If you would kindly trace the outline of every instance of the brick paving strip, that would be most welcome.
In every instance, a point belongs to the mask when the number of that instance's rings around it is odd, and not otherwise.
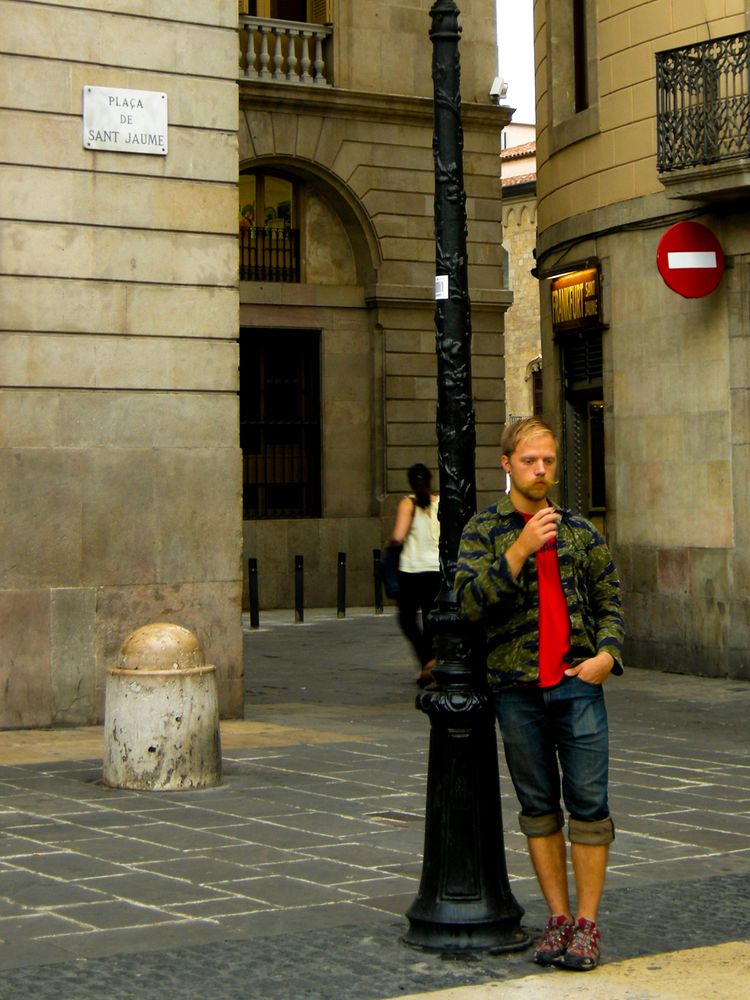
[[[46,763],[54,761],[86,760],[101,760],[103,754],[104,736],[102,726],[89,726],[68,730],[10,730],[0,731],[0,763],[5,764],[15,764]],[[225,720],[220,723],[222,750],[284,746],[311,743],[328,743],[351,739],[351,733],[330,731],[323,732],[305,728],[244,720]]]
[[[186,998],[332,998],[345,989],[350,1000],[369,1000],[551,974],[530,966],[528,954],[499,957],[476,955],[452,961],[403,946],[404,912],[418,889],[429,725],[413,708],[413,669],[392,616],[361,615],[290,627],[278,621],[247,637],[248,719],[221,725],[225,783],[203,792],[137,792],[105,788],[101,780],[102,729],[0,733],[0,970],[0,998],[135,996],[161,988]],[[750,773],[745,751],[750,684],[628,670],[624,678],[609,681],[608,699],[612,724],[612,805],[618,828],[601,922],[608,963],[666,951],[742,941],[750,936]],[[516,806],[502,777],[508,866],[515,895],[526,909],[525,924],[533,933],[545,918],[515,819]]]
[[[726,1000],[746,991],[746,972],[750,958],[750,944],[742,942],[688,950],[607,964],[600,967],[596,974],[584,977],[556,974],[524,977],[510,982],[501,982],[402,996],[400,1000],[603,1000]]]

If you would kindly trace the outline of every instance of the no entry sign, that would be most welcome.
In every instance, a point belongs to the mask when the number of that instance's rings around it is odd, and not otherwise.
[[[666,285],[688,299],[706,296],[719,285],[724,269],[724,256],[720,243],[712,231],[702,224],[692,221],[685,221],[673,225],[662,237],[657,248],[657,267]]]

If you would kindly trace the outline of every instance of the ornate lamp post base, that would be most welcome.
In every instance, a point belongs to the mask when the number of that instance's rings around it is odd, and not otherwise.
[[[431,845],[430,857],[425,857],[420,892],[408,910],[409,928],[403,939],[408,943],[433,950],[452,951],[476,950],[513,951],[528,947],[529,937],[519,926],[523,911],[510,892],[505,869],[502,830],[497,827],[499,794],[496,767],[493,781],[492,768],[486,765],[496,753],[493,713],[485,700],[471,692],[454,690],[420,695],[421,708],[431,716],[430,767],[436,776],[429,786],[426,839]]]
[[[403,939],[408,944],[441,951],[489,950],[496,952],[521,950],[529,945],[528,935],[519,927],[523,911],[510,891],[505,862],[494,712],[489,696],[475,684],[468,662],[470,638],[467,625],[458,613],[450,593],[431,617],[438,631],[439,663],[433,672],[440,689],[418,694],[417,706],[429,716],[431,724],[428,769],[424,860],[419,893],[407,912],[409,928]]]

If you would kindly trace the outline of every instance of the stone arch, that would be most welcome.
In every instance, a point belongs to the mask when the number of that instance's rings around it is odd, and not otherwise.
[[[273,170],[278,169],[307,185],[314,185],[336,211],[345,227],[353,248],[357,275],[360,284],[366,286],[374,284],[382,261],[380,244],[369,216],[361,202],[348,185],[330,170],[316,162],[293,156],[266,155],[241,161],[240,170],[253,169]]]
[[[533,220],[532,213],[528,205],[524,205],[521,210],[520,217],[520,227],[522,228],[530,226],[533,224]]]
[[[511,206],[507,209],[505,221],[506,228],[517,227],[518,221],[516,214],[516,210],[514,206]]]

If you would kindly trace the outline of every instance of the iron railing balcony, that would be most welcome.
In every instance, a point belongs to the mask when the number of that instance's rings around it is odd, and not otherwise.
[[[331,25],[286,21],[246,15],[239,15],[240,79],[256,80],[264,82],[327,87],[331,86],[330,43],[333,29]]]
[[[657,115],[657,168],[664,184],[681,179],[675,173],[702,171],[702,175],[726,176],[750,155],[750,31],[722,37],[656,53]]]
[[[287,282],[292,283],[300,281],[300,247],[299,230],[288,227],[267,226],[263,227],[248,226],[240,229],[239,236],[240,262],[240,280],[274,282]]]

